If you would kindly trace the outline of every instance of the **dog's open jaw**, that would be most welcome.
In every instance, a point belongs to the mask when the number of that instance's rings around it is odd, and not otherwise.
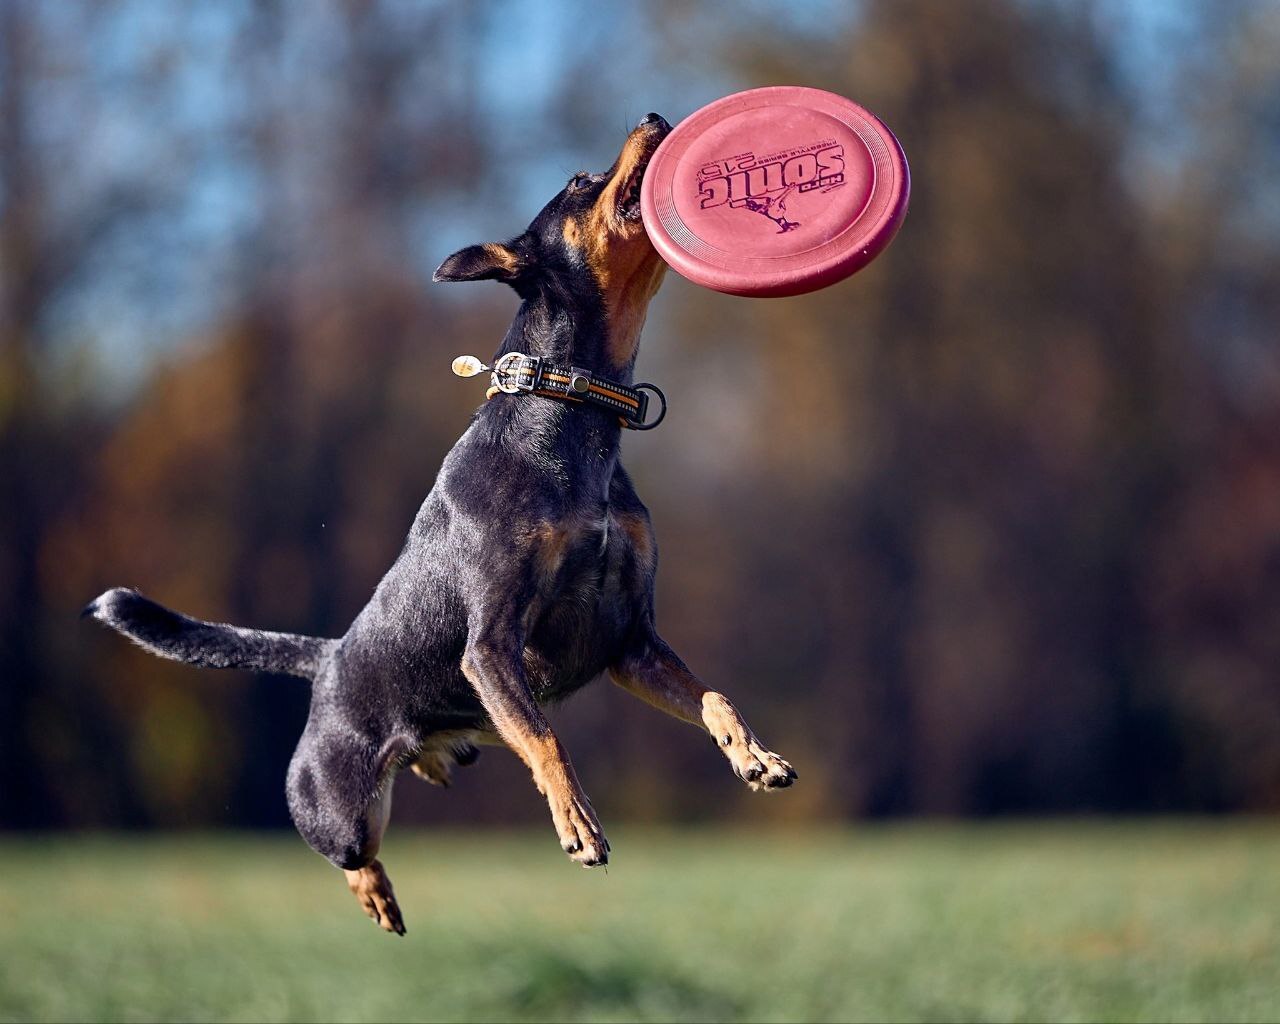
[[[624,186],[620,191],[620,198],[618,204],[618,214],[624,221],[633,223],[641,219],[641,186],[644,174],[652,154],[641,163],[638,163],[627,178]]]
[[[647,236],[641,219],[640,198],[644,175],[653,156],[668,131],[665,124],[642,124],[629,135],[600,195],[585,214],[566,219],[563,232],[566,243],[581,252],[600,288],[609,322],[608,355],[614,369],[628,368],[633,360],[649,304],[661,284],[666,267]]]
[[[655,152],[667,133],[664,129],[649,125],[641,125],[630,134],[613,169],[610,182],[601,198],[601,204],[610,205],[618,227],[630,237],[642,232],[640,199],[643,177]]]

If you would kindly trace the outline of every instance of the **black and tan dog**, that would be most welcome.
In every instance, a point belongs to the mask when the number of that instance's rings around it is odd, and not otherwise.
[[[86,612],[156,654],[197,665],[293,674],[313,681],[309,718],[288,772],[287,797],[293,820],[307,843],[342,869],[365,911],[387,931],[405,932],[390,882],[376,856],[388,818],[393,778],[406,765],[428,781],[445,784],[454,765],[474,761],[477,743],[503,741],[527,764],[547,801],[563,850],[586,867],[606,863],[610,847],[567,754],[540,709],[608,672],[615,683],[671,715],[707,729],[740,778],[757,791],[788,786],[797,777],[788,763],[762,745],[727,698],[703,685],[658,635],[652,616],[657,553],[650,518],[619,461],[619,416],[597,405],[501,395],[483,405],[445,461],[398,558],[343,638],[330,640],[261,631],[189,619],[124,588],[107,591]],[[639,219],[639,185],[648,161],[670,127],[651,113],[634,129],[608,173],[576,175],[513,242],[472,246],[446,259],[434,276],[441,281],[495,279],[512,285],[523,301],[498,354],[517,351],[629,384],[646,310],[665,273]]]

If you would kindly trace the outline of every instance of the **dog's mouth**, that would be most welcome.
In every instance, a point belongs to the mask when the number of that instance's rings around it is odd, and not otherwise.
[[[643,119],[632,134],[632,140],[640,149],[634,165],[618,192],[617,213],[621,220],[630,223],[638,222],[641,218],[641,197],[643,178],[655,152],[671,130],[670,124],[659,115],[651,113]]]
[[[648,158],[633,170],[621,192],[621,198],[618,205],[618,213],[623,220],[633,222],[641,219],[641,189],[644,172],[648,165]]]

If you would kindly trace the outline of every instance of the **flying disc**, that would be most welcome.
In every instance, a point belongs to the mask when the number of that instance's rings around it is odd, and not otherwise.
[[[895,136],[872,112],[841,96],[811,88],[783,86],[749,90],[714,101],[683,120],[658,147],[643,177],[641,208],[645,229],[658,252],[673,269],[698,284],[733,295],[786,296],[817,290],[849,276],[867,264],[889,244],[905,217],[910,190],[907,160]]]

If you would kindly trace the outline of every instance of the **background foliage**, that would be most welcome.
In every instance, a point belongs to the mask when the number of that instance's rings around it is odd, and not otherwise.
[[[659,527],[659,625],[696,670],[735,696],[768,741],[797,764],[801,785],[751,812],[814,820],[870,815],[1149,810],[1273,810],[1280,806],[1280,71],[1280,14],[1272,3],[863,2],[858,4],[704,6],[556,4],[54,4],[0,2],[0,825],[283,824],[282,773],[305,716],[306,694],[292,681],[200,672],[150,659],[75,619],[94,593],[124,583],[201,617],[338,636],[373,589],[479,394],[446,373],[454,354],[492,352],[516,303],[495,285],[431,287],[430,270],[460,244],[516,233],[574,169],[608,165],[626,127],[652,108],[676,120],[726,91],[783,81],[856,97],[895,127],[913,164],[912,212],[894,246],[857,278],[813,296],[770,301],[720,297],[670,275],[651,315],[638,372],[666,388],[673,411],[662,431],[625,441],[625,457]],[[701,737],[599,685],[557,716],[603,818],[733,818],[749,803]],[[546,812],[515,761],[493,751],[444,795],[402,782],[400,818],[541,821]]]

